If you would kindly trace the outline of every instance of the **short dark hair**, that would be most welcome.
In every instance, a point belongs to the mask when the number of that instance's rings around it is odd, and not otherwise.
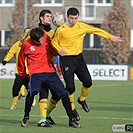
[[[44,32],[41,28],[37,27],[35,28],[33,28],[30,33],[30,38],[35,41],[38,42],[39,42],[39,39],[44,36]]]
[[[42,17],[47,13],[52,14],[52,12],[50,10],[44,9],[41,11],[40,10],[39,19],[41,23],[40,17]]]
[[[78,14],[79,16],[79,12],[77,8],[73,7],[72,7],[68,9],[67,12],[67,16],[72,15],[77,15]]]

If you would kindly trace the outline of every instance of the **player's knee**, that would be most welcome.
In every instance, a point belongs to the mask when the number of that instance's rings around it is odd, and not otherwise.
[[[60,98],[54,95],[52,95],[51,99],[57,102],[61,99]]]
[[[13,96],[14,97],[18,96],[20,94],[18,93],[14,93]]]
[[[48,94],[47,93],[43,95],[42,93],[39,93],[39,101],[42,99],[47,99],[48,98]]]
[[[68,96],[69,92],[65,90],[65,91],[62,92],[59,96],[60,100],[61,99]]]
[[[37,91],[33,91],[32,94],[32,96],[34,96],[38,94],[38,92]]]
[[[71,87],[73,88],[66,88],[69,93],[69,95],[73,94],[75,91],[75,87]]]
[[[83,86],[86,88],[88,88],[92,86],[92,82],[86,82],[88,83],[83,83]]]

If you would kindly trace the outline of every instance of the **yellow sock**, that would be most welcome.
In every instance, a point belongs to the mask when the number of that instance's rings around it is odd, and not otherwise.
[[[40,120],[46,120],[46,115],[47,103],[47,99],[42,99],[39,101],[40,113]]]
[[[14,96],[16,97],[13,97],[12,101],[12,105],[15,105],[16,106],[18,100],[18,96]]]
[[[49,117],[52,110],[56,107],[58,102],[52,99],[51,98],[48,104],[47,111],[47,115],[45,116]]]
[[[36,96],[35,94],[32,105],[34,107],[36,103]]]
[[[84,101],[86,97],[89,93],[91,89],[91,87],[87,88],[86,88],[83,86],[82,85],[81,92],[79,99],[80,101]]]
[[[72,109],[73,111],[75,109],[74,100],[74,93],[70,95],[69,96],[69,97]]]
[[[20,90],[21,95],[24,96],[25,96],[25,86],[23,84]]]

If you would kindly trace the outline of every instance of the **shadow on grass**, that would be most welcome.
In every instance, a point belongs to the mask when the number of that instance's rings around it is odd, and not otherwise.
[[[22,129],[21,124],[21,120],[19,119],[20,120],[7,119],[1,118],[0,121],[0,125],[3,126],[1,125],[6,126],[10,126],[8,125],[12,126],[21,127]],[[57,127],[55,128],[62,127],[67,127],[68,126],[69,128],[68,123],[57,123],[54,125],[51,126],[53,127]],[[28,126],[29,127],[39,127],[37,126],[38,122],[39,121],[35,122],[37,121],[30,121],[29,119]],[[40,127],[38,128],[42,128],[44,127]]]

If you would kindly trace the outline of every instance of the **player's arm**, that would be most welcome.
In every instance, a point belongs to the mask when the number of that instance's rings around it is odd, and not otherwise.
[[[56,49],[59,54],[59,55],[64,56],[66,55],[66,51],[62,49],[62,47],[60,45],[61,33],[57,30],[59,29],[57,29],[53,37],[52,42],[52,46]]]
[[[5,64],[10,60],[12,59],[10,58],[14,58],[13,57],[16,53],[18,49],[18,43],[20,42],[16,42],[10,49],[5,56],[2,62],[3,65],[7,65]]]
[[[52,46],[58,51],[58,54],[60,50],[62,50],[61,46],[59,45],[61,36],[60,35],[60,34],[57,28],[56,32],[55,32],[51,42],[52,42]]]
[[[88,30],[88,33],[95,34],[96,34],[102,37],[112,41],[115,42],[122,42],[122,38],[121,38],[118,36],[114,36],[111,34],[107,32],[106,31],[99,28],[94,27],[90,25],[87,25],[86,29]]]
[[[23,46],[24,43],[22,43],[21,49],[18,56],[18,66],[17,66],[18,68],[18,72],[21,77],[26,78],[28,76],[26,72],[26,68],[25,63],[26,56],[24,52],[25,48],[24,44]]]
[[[83,24],[83,28],[88,32],[86,33],[94,34],[98,35],[104,38],[111,40],[113,37],[113,35],[112,35],[104,30],[103,30],[99,28],[93,27],[95,26],[85,24],[84,26]]]

